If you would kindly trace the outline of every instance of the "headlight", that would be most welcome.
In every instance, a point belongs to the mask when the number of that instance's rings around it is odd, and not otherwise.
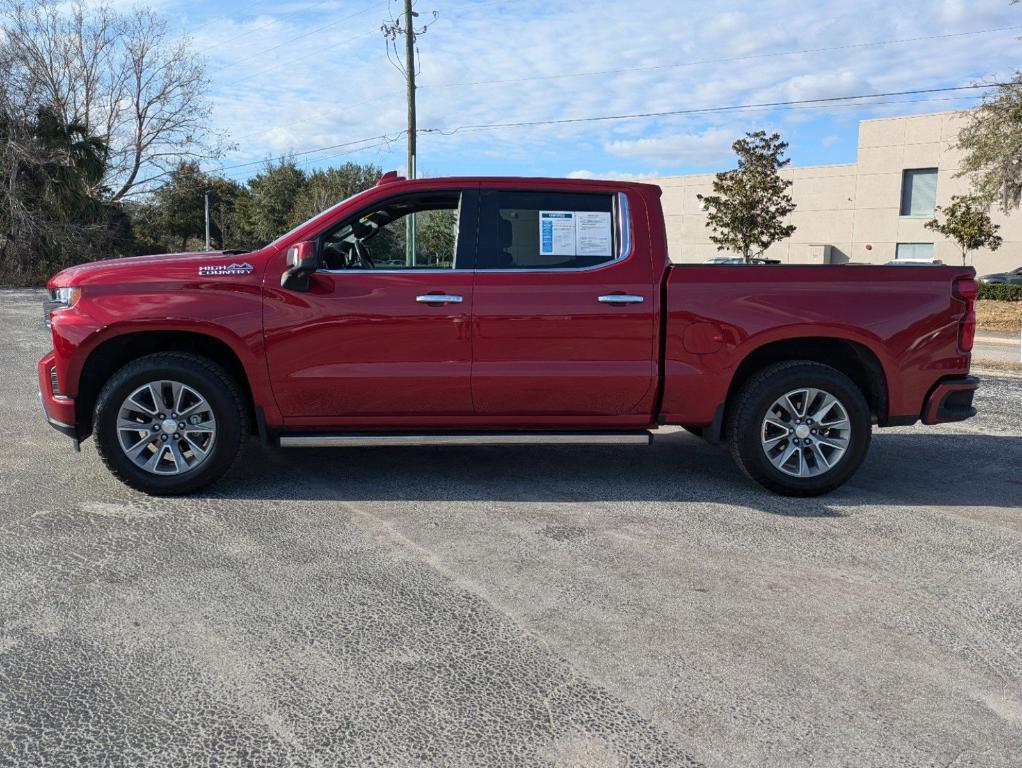
[[[44,315],[46,326],[50,327],[53,312],[60,309],[65,309],[71,307],[79,300],[82,290],[78,287],[61,287],[48,290],[48,297],[44,302]]]

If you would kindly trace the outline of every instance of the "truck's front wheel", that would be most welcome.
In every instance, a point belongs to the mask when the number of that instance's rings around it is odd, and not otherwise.
[[[749,477],[775,492],[793,496],[813,496],[828,492],[840,486],[852,476],[865,458],[871,438],[871,418],[869,408],[859,388],[846,375],[831,367],[813,362],[794,361],[773,365],[756,374],[741,390],[733,406],[728,435],[732,456]]]
[[[186,353],[169,352],[149,355],[122,367],[104,386],[97,399],[94,417],[94,429],[99,454],[110,471],[129,486],[153,495],[177,495],[193,492],[216,481],[230,468],[237,456],[247,431],[247,407],[237,385],[226,371],[206,358]]]

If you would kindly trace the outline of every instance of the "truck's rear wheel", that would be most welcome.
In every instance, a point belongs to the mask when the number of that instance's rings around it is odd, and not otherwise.
[[[871,438],[871,415],[863,394],[847,376],[832,367],[812,362],[794,361],[773,365],[756,374],[741,390],[734,403],[728,431],[730,449],[736,462],[750,478],[777,493],[794,496],[813,496],[828,492],[840,486],[852,476],[865,458]]]
[[[94,428],[99,454],[110,471],[129,486],[153,495],[177,495],[193,492],[216,481],[231,467],[248,432],[246,403],[230,375],[219,366],[205,358],[191,354],[170,352],[146,356],[123,367],[104,386],[97,399],[94,417]]]

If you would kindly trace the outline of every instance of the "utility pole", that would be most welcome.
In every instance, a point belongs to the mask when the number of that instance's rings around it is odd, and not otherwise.
[[[407,116],[407,155],[406,176],[410,179],[416,178],[417,131],[416,120],[416,39],[428,31],[428,25],[423,25],[420,30],[415,30],[414,21],[419,15],[413,8],[413,0],[404,0],[404,12],[401,17],[384,23],[381,29],[387,41],[388,60],[404,75],[406,82]],[[416,254],[416,218],[413,212],[406,217],[406,266],[414,266]],[[404,37],[404,54],[402,59],[397,42],[399,37]],[[433,10],[433,19],[437,18],[438,12]]]
[[[413,180],[416,176],[416,136],[415,35],[413,21],[418,14],[412,10],[412,0],[405,0],[405,50],[407,97],[407,177]],[[416,258],[416,217],[414,212],[406,217],[406,266],[414,267]]]
[[[209,190],[204,191],[204,207],[205,229],[205,251],[211,251],[210,232],[210,219],[209,196]]]

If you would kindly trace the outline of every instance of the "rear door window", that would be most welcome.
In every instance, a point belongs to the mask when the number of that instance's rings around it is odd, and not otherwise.
[[[581,269],[597,266],[615,260],[620,251],[620,235],[617,224],[616,195],[609,193],[581,193],[501,190],[482,190],[480,197],[480,223],[476,270],[514,270]]]

